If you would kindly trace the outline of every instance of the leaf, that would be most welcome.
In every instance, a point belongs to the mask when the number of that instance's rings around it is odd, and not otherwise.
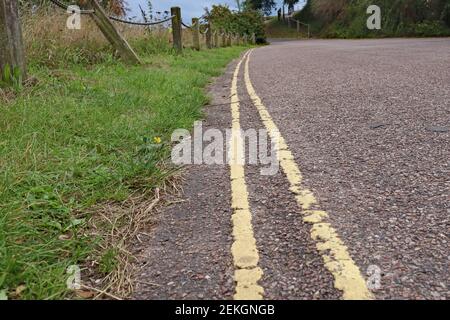
[[[22,292],[26,290],[26,286],[24,285],[20,285],[16,288],[15,293],[15,295],[18,297],[20,297]]]
[[[81,298],[85,299],[89,299],[94,297],[95,296],[95,292],[94,291],[80,290],[76,290],[76,295]]]
[[[56,229],[61,231],[62,230],[62,226],[61,223],[60,223],[56,221],[50,221],[46,223],[48,224],[47,225],[55,228]]]
[[[83,224],[85,223],[85,219],[84,218],[82,219],[72,219],[71,221],[71,225],[72,227]]]
[[[0,301],[4,300],[8,300],[8,298],[6,290],[0,290]]]
[[[66,241],[71,239],[72,237],[73,236],[69,233],[67,234],[63,234],[58,237],[59,240]]]
[[[11,69],[9,64],[6,64],[4,68],[2,78],[3,76],[3,81],[7,83],[8,84],[10,84],[11,80]]]
[[[13,79],[14,85],[18,88],[20,88],[22,84],[22,74],[20,68],[16,66],[16,67],[13,68]]]

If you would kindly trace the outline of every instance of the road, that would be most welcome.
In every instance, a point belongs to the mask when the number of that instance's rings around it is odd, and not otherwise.
[[[259,164],[191,165],[186,168],[182,199],[174,195],[173,204],[164,209],[150,237],[135,247],[142,261],[135,298],[144,299],[449,299],[450,259],[449,243],[450,181],[450,39],[325,40],[277,42],[272,45],[252,50],[230,66],[211,88],[213,103],[206,110],[204,129],[267,129],[272,140],[279,136],[279,172],[272,176],[261,175]],[[244,140],[239,139],[226,146],[233,148]]]

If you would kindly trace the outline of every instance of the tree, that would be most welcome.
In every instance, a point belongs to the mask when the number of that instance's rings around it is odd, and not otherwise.
[[[207,20],[213,24],[215,28],[229,31],[232,29],[232,25],[233,21],[234,20],[232,11],[230,10],[228,6],[224,5],[213,5],[211,9],[212,10],[207,10],[206,15],[207,13]]]
[[[261,11],[252,10],[245,6],[241,12],[231,11],[227,5],[213,5],[211,10],[205,8],[206,14],[206,20],[212,24],[213,28],[233,33],[237,33],[241,35],[245,34],[250,35],[255,34],[258,43],[265,43],[266,41],[264,22]]]
[[[269,15],[273,12],[271,11],[276,7],[276,3],[275,0],[246,0],[245,3],[246,7],[249,8],[262,11],[265,15]]]
[[[440,19],[444,22],[445,22],[448,27],[450,27],[450,0],[449,2],[445,4],[441,13]]]
[[[294,8],[295,4],[296,4],[300,1],[298,0],[284,0],[284,4],[288,6],[288,12],[290,13],[294,12]]]
[[[236,0],[236,5],[238,9],[239,13],[240,12],[242,11],[242,7],[241,0]]]

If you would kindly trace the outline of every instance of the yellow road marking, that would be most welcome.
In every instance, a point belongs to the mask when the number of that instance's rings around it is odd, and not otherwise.
[[[262,300],[264,290],[258,283],[263,274],[262,269],[258,267],[259,256],[253,231],[252,222],[252,216],[248,199],[248,192],[245,177],[243,143],[241,133],[240,125],[239,100],[237,90],[238,77],[241,65],[248,53],[243,58],[238,64],[233,75],[231,90],[232,136],[230,140],[230,171],[232,203],[233,215],[232,213],[233,234],[234,240],[231,250],[234,262],[235,272],[236,291],[234,297],[237,300]]]
[[[316,243],[317,248],[322,256],[325,266],[334,276],[334,284],[335,288],[343,292],[343,299],[354,300],[364,300],[373,298],[359,269],[356,265],[348,252],[347,248],[338,235],[334,228],[327,222],[328,212],[317,210],[319,206],[313,193],[302,185],[302,174],[294,159],[293,155],[269,113],[256,92],[252,84],[249,73],[249,61],[253,50],[246,56],[245,69],[245,81],[248,93],[259,113],[260,117],[272,139],[278,139],[278,158],[281,166],[290,184],[290,190],[295,196],[297,202],[302,212],[304,222],[312,224],[311,232],[311,236]]]

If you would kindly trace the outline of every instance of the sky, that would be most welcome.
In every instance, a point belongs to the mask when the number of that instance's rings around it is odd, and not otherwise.
[[[171,11],[170,10],[171,7],[178,6],[182,9],[182,16],[183,20],[187,21],[191,21],[192,17],[199,17],[203,15],[205,7],[211,8],[213,4],[227,4],[232,9],[236,9],[236,0],[151,0],[155,12]],[[136,16],[136,19],[141,19],[141,15],[139,9],[139,3],[145,11],[147,7],[147,0],[126,0],[131,10],[129,14],[130,17]],[[277,6],[281,6],[282,0],[276,0],[279,5]]]

